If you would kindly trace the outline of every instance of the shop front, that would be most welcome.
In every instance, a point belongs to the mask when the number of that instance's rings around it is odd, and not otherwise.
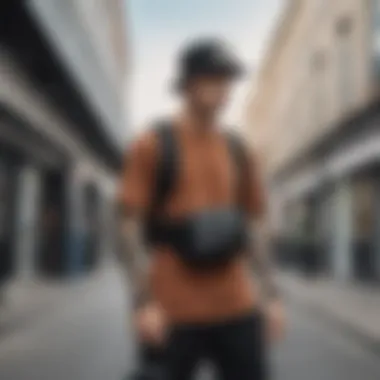
[[[17,156],[8,151],[5,147],[0,145],[0,285],[8,280],[14,272],[15,268],[14,256],[13,254],[16,241],[15,230],[16,203],[17,185],[17,175],[19,168],[19,161]]]
[[[379,168],[374,167],[370,167],[358,174],[353,181],[353,232],[352,236],[353,274],[354,278],[363,281],[372,281],[380,279],[380,274],[378,266],[378,262],[380,255],[378,240],[377,229],[380,222],[379,204]]]
[[[363,282],[380,280],[380,129],[378,125],[380,118],[380,109],[372,108],[356,119],[346,128],[341,128],[326,140],[320,142],[304,160],[299,160],[298,164],[302,161],[302,169],[296,165],[283,176],[278,184],[277,194],[285,194],[288,198],[282,211],[286,216],[287,256],[291,258],[292,266],[301,269],[303,273],[331,276],[341,281],[356,280]]]
[[[64,171],[66,156],[60,149],[34,131],[31,125],[12,110],[0,104],[0,253],[0,277],[5,281],[13,277],[19,277],[30,276],[32,272],[44,273],[53,267],[46,255],[47,240],[57,240],[53,254],[55,258],[60,258],[58,236],[63,232],[63,226],[56,226],[52,210],[52,204],[60,204],[60,210],[64,210],[61,196],[63,184],[56,180]],[[58,230],[50,234],[55,225]],[[46,211],[49,207],[49,218]],[[47,175],[54,172],[55,176]]]

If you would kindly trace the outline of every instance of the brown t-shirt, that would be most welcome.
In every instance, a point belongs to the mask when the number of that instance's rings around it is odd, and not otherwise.
[[[172,250],[166,247],[156,247],[151,254],[150,284],[153,295],[160,302],[168,317],[173,322],[211,322],[237,316],[253,308],[257,299],[256,291],[252,283],[248,264],[244,255],[238,256],[224,267],[204,272],[197,271],[183,264]],[[165,208],[165,212],[170,216],[177,217],[212,206],[223,206],[236,203],[238,174],[224,136],[218,131],[202,131],[186,126],[178,126],[174,130],[179,150],[178,174],[174,188]],[[124,205],[142,215],[147,211],[153,196],[156,169],[160,152],[154,132],[149,131],[134,143],[129,152],[123,177],[120,196]],[[264,210],[263,194],[254,160],[249,156],[248,170],[244,177],[244,200],[246,209],[254,217],[260,217]]]

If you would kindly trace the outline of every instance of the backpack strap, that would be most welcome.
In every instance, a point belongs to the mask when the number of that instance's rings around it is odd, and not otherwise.
[[[229,151],[232,158],[238,174],[237,195],[237,202],[238,206],[244,209],[245,202],[245,182],[246,174],[249,170],[248,163],[248,158],[246,150],[244,145],[242,142],[240,137],[233,133],[227,131],[226,136]]]
[[[177,178],[177,173],[178,151],[173,129],[173,124],[169,121],[162,121],[157,123],[155,131],[157,136],[158,144],[159,157],[156,170],[157,171],[154,195],[151,207],[151,212],[155,213],[158,209],[164,205],[169,196]]]
[[[159,157],[156,170],[157,170],[154,195],[150,211],[151,215],[157,212],[166,202],[175,184],[176,179],[178,175],[178,159],[179,153],[174,134],[172,122],[168,121],[161,121],[156,124],[155,131],[157,136],[158,144]],[[248,159],[245,147],[239,136],[230,132],[225,133],[229,151],[235,166],[238,173],[237,199],[239,207],[244,205],[244,181],[248,167]]]

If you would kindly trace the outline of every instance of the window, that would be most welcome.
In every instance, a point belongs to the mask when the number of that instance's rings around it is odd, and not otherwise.
[[[6,224],[6,206],[8,201],[7,192],[6,174],[3,165],[2,166],[0,162],[0,241],[1,241],[5,234]]]
[[[11,191],[11,181],[10,177],[9,168],[6,162],[2,161],[2,157],[0,157],[0,243],[4,242],[4,240],[9,238],[9,234],[11,233],[9,220],[11,209]]]
[[[356,240],[365,240],[370,241],[374,234],[375,222],[375,203],[376,199],[375,186],[375,182],[370,179],[358,178],[354,186],[354,236]]]
[[[380,0],[371,0],[371,8],[370,12],[372,19],[372,61],[373,59],[372,68],[375,81],[380,81]]]
[[[318,51],[312,55],[311,62],[311,118],[313,122],[313,126],[316,130],[322,127],[325,120],[325,111],[326,94],[325,79],[326,57],[322,51]]]
[[[338,95],[341,102],[341,110],[345,111],[351,107],[354,101],[355,73],[354,60],[355,56],[353,52],[352,29],[352,21],[349,17],[344,17],[339,19],[336,26],[337,40],[337,58],[338,68],[337,66],[338,73],[337,77],[338,81]]]

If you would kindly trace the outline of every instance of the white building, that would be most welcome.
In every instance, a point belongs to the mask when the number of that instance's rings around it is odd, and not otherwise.
[[[0,189],[3,195],[0,202],[0,280],[16,276],[25,278],[39,274],[74,274],[94,266],[108,243],[106,229],[111,215],[116,175],[121,166],[124,147],[129,131],[125,121],[124,89],[127,70],[127,38],[124,2],[117,0],[23,0],[2,2],[0,6]]]
[[[379,64],[380,2],[376,0],[289,0],[286,5],[259,73],[257,90],[252,98],[247,111],[247,137],[262,155],[272,194],[273,219],[278,235],[288,236],[287,226],[293,226],[292,219],[304,217],[303,227],[308,235],[310,252],[319,270],[327,271],[338,278],[380,278],[380,212],[379,195],[380,139]]]

